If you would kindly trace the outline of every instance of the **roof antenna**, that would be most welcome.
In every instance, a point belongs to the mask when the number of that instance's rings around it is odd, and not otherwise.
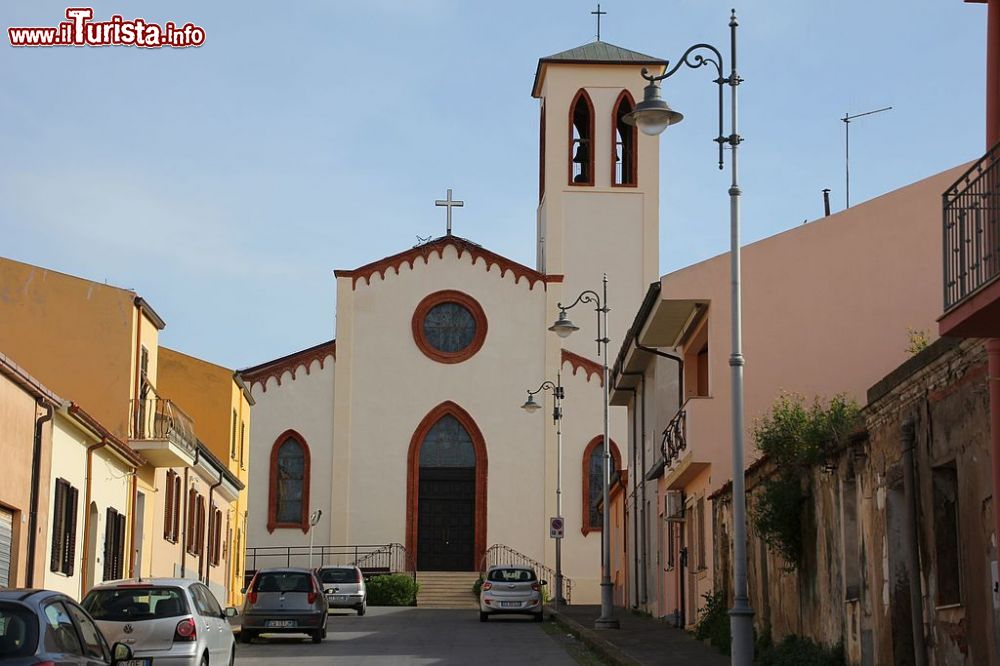
[[[846,182],[845,191],[845,199],[846,203],[845,208],[850,208],[850,181],[849,158],[849,130],[850,122],[854,119],[890,110],[894,107],[890,106],[884,108],[853,115],[846,114],[841,120],[845,123],[845,178]]]

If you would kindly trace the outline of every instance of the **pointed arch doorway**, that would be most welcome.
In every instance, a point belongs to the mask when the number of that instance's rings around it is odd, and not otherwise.
[[[411,439],[408,455],[406,544],[411,567],[424,571],[476,571],[485,552],[486,530],[486,494],[488,461],[483,436],[471,416],[455,403],[448,401],[438,406],[424,417]]]

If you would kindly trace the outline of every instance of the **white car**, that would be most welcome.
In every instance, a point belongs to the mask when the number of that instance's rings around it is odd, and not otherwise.
[[[155,578],[123,580],[104,583],[92,588],[81,604],[92,616],[107,640],[112,643],[121,642],[132,648],[133,656],[123,666],[199,666],[233,664],[235,653],[235,641],[228,618],[236,614],[235,608],[222,609],[212,592],[201,582],[184,579]]]
[[[354,609],[359,617],[366,614],[367,600],[365,581],[360,568],[353,566],[323,566],[316,571],[316,575],[324,591],[330,609],[345,608]]]
[[[534,621],[542,622],[543,616],[541,587],[547,584],[546,581],[538,579],[533,568],[519,565],[509,565],[507,566],[492,566],[487,570],[480,592],[480,621],[486,622],[491,615],[502,614],[530,614]]]

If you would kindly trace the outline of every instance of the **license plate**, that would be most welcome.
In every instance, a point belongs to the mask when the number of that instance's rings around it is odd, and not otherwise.
[[[265,623],[265,628],[291,628],[297,626],[297,622],[294,620],[270,620]]]
[[[521,606],[521,602],[513,601],[502,601],[501,603],[501,607],[519,607]]]
[[[152,663],[152,659],[133,659],[119,662],[117,663],[121,666],[148,666]]]

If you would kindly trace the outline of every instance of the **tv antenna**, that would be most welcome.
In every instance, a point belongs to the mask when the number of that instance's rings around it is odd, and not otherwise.
[[[845,125],[845,208],[850,208],[850,173],[849,162],[850,158],[849,147],[850,143],[849,134],[850,122],[855,119],[891,110],[893,106],[887,107],[853,115],[845,114],[841,120]]]

